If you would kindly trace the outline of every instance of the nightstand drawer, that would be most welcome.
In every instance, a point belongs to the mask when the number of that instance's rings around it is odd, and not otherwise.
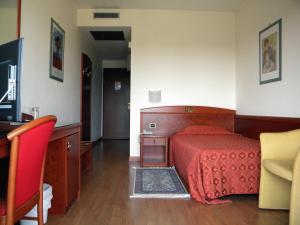
[[[147,138],[144,138],[143,141],[143,145],[146,146],[165,146],[166,144],[166,139],[164,138],[158,138],[151,137]]]
[[[140,160],[140,164],[142,167],[149,166],[155,167],[159,166],[164,167],[164,166],[168,166],[168,137],[166,136],[145,135],[141,135],[141,143]]]

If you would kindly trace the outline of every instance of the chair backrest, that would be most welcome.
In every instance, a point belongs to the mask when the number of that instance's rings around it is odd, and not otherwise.
[[[25,203],[38,193],[40,185],[43,180],[43,167],[45,160],[48,143],[56,121],[56,116],[45,116],[33,121],[14,130],[7,135],[8,139],[12,141],[11,147],[11,151],[8,192],[14,191],[14,208],[16,209]],[[10,182],[15,182],[14,184],[10,184]]]
[[[299,150],[300,146],[300,129],[295,129],[297,130],[285,131],[287,132],[267,133],[262,133],[260,134],[260,138],[262,154],[262,159],[280,159],[291,160],[295,158]]]

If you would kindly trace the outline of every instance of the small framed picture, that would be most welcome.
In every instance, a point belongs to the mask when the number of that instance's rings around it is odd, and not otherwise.
[[[267,83],[281,80],[281,32],[282,20],[280,19],[263,30],[259,34],[259,50],[260,80],[260,84],[264,84]]]
[[[115,90],[116,91],[120,91],[122,86],[121,85],[121,81],[115,81],[114,91]]]
[[[64,76],[64,51],[65,37],[65,33],[63,29],[56,23],[54,19],[51,18],[51,25],[50,52],[50,69],[49,74],[50,72],[50,78],[63,82]]]

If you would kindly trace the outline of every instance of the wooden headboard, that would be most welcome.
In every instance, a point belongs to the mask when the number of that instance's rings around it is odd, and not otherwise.
[[[141,118],[140,128],[141,134],[145,128],[145,130],[150,131],[155,135],[165,135],[169,136],[182,129],[188,126],[193,125],[205,125],[218,126],[223,127],[230,131],[234,131],[234,126],[235,110],[219,108],[199,106],[166,106],[164,107],[158,107],[141,109],[140,114],[141,112],[140,120]],[[149,125],[151,124],[155,124],[157,128],[150,128]]]

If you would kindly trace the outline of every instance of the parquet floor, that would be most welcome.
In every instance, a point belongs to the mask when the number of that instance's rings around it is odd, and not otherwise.
[[[130,199],[132,173],[132,165],[129,165],[128,160],[129,145],[128,141],[105,141],[95,146],[94,153],[94,167],[93,171],[86,175],[83,180],[81,199],[77,200],[65,216],[49,216],[47,225],[152,225],[255,225],[288,225],[288,211],[261,210],[256,205],[258,200],[257,196],[232,196],[233,203],[222,205],[212,205],[208,206],[200,204],[192,200],[141,199]]]

